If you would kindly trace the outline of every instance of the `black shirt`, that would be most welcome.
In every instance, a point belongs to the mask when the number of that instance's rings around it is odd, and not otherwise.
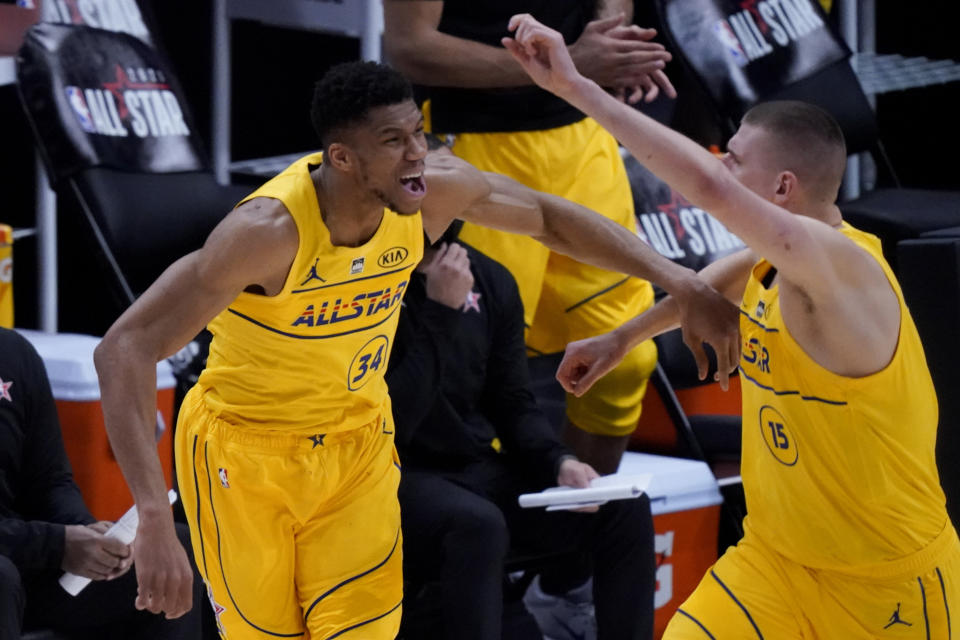
[[[425,275],[414,271],[405,297],[387,375],[396,426],[396,440],[403,464],[409,468],[455,471],[484,458],[498,455],[491,443],[497,438],[502,446],[502,454],[523,467],[545,486],[555,484],[559,457],[572,453],[560,441],[529,390],[529,379],[523,335],[523,311],[517,287],[512,275],[501,265],[466,245],[475,282],[466,304],[457,310],[426,298]]]
[[[584,115],[563,100],[536,86],[489,89],[473,89],[449,87],[429,87],[424,90],[431,99],[432,130],[437,133],[533,131],[565,126],[583,119]],[[595,13],[595,0],[445,0],[438,30],[443,33],[501,48],[501,38],[509,35],[507,25],[510,18],[516,13],[529,13],[542,23],[560,32],[568,44],[575,42]]]
[[[79,489],[73,480],[71,468],[64,447],[54,400],[42,360],[27,340],[12,330],[0,328],[0,554],[8,558],[22,571],[53,569],[61,567],[64,549],[64,524],[88,524],[95,521],[83,501]]]

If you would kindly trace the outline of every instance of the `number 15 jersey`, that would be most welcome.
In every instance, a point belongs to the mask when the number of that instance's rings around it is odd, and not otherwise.
[[[792,561],[817,569],[863,570],[899,559],[925,547],[948,525],[944,496],[940,487],[934,453],[938,415],[937,400],[919,337],[892,271],[883,259],[878,239],[844,224],[840,231],[879,261],[900,302],[900,333],[893,359],[880,371],[858,379],[841,376],[822,368],[801,349],[783,322],[777,285],[766,288],[761,282],[772,267],[766,260],[755,265],[741,305],[743,421],[742,474],[747,500],[745,527]]]
[[[265,197],[281,200],[296,222],[300,245],[280,294],[270,297],[243,292],[207,326],[213,335],[207,366],[197,383],[204,389],[206,407],[228,422],[278,430],[329,433],[360,427],[376,419],[386,405],[387,389],[384,376],[398,319],[401,301],[412,271],[423,255],[423,228],[420,214],[402,215],[385,208],[380,226],[370,240],[358,247],[333,246],[323,221],[310,171],[322,162],[322,153],[303,157],[245,199]]]

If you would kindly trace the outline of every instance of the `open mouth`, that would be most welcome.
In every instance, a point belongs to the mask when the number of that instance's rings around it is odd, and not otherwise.
[[[407,194],[412,197],[419,198],[424,196],[426,192],[426,184],[421,171],[419,173],[402,176],[401,175],[400,182]]]

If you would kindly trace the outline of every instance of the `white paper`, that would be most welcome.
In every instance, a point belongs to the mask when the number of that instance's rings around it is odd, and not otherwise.
[[[136,505],[134,505],[105,532],[105,536],[117,539],[125,544],[130,544],[134,540],[139,523]],[[65,572],[59,580],[60,585],[71,595],[75,596],[92,581],[88,578]],[[171,488],[168,492],[168,498],[171,505],[177,500],[177,493]]]
[[[643,494],[652,479],[652,474],[622,475],[617,474],[595,478],[587,488],[553,487],[538,493],[523,494],[518,499],[520,506],[524,508],[545,507],[549,510],[567,510],[600,505],[610,500],[636,498]]]

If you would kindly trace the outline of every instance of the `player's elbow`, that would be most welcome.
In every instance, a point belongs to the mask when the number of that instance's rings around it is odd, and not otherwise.
[[[125,350],[124,345],[125,341],[123,332],[114,325],[107,333],[95,348],[93,356],[95,368],[100,379],[107,378],[121,360]]]

